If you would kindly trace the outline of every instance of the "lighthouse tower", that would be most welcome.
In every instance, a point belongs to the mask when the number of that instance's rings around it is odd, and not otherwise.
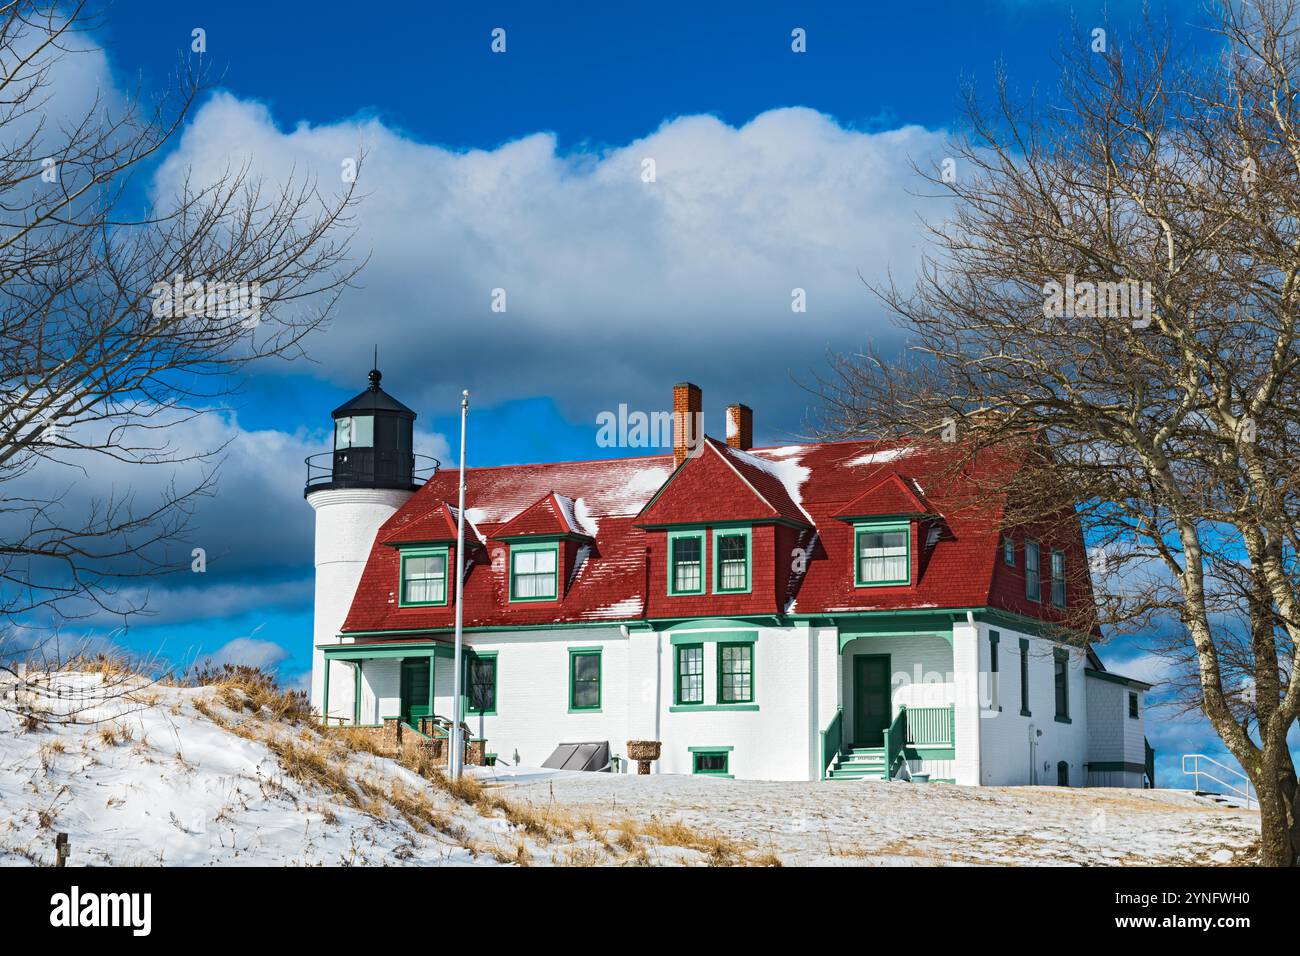
[[[311,699],[312,708],[320,713],[323,701],[325,659],[319,646],[339,642],[339,634],[379,527],[413,495],[419,485],[412,446],[414,412],[380,388],[381,371],[371,370],[368,389],[333,411],[334,428],[333,451],[308,458],[308,474],[304,496],[315,512],[315,589]],[[352,682],[331,673],[330,717],[352,717]]]

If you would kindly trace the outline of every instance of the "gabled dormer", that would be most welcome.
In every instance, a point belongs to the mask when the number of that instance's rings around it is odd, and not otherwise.
[[[889,473],[837,511],[833,517],[853,525],[852,576],[856,588],[893,587],[910,587],[916,583],[924,569],[925,561],[942,534],[942,526],[938,516],[914,481],[896,473]]]
[[[579,563],[592,557],[596,529],[583,520],[579,503],[552,490],[493,532],[493,540],[503,542],[508,548],[506,563],[506,594],[508,603],[562,601]]]
[[[812,521],[786,483],[796,476],[782,474],[783,466],[706,437],[692,455],[688,455],[633,521],[647,533],[650,566],[648,570],[651,617],[729,613],[774,613],[783,605],[786,577],[777,578],[776,529],[811,530]]]
[[[451,604],[455,593],[453,571],[456,565],[457,509],[445,500],[437,502],[433,508],[389,532],[383,539],[383,544],[397,549],[399,554],[395,597],[398,608],[428,608]],[[467,518],[465,526],[466,563],[485,542],[477,528]]]

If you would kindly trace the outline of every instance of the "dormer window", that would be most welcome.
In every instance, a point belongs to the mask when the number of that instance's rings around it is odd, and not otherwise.
[[[735,593],[750,591],[751,538],[750,529],[734,529],[714,530],[714,564],[716,571],[715,593]]]
[[[704,531],[670,532],[669,539],[669,595],[704,594]]]
[[[910,526],[907,522],[855,524],[855,582],[858,587],[910,584]]]
[[[448,547],[435,548],[403,549],[400,560],[400,607],[443,605],[448,604]]]
[[[514,601],[554,600],[558,595],[558,541],[539,543],[514,543],[511,548],[511,576],[510,599]]]
[[[357,447],[369,448],[374,447],[374,417],[369,415],[358,415],[335,419],[335,450]]]

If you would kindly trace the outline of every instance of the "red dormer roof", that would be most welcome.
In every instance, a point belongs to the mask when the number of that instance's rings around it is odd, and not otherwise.
[[[532,536],[572,536],[591,538],[591,534],[582,524],[576,516],[577,507],[572,499],[552,492],[548,493],[501,526],[492,533],[492,539],[499,540]]]
[[[688,600],[668,597],[664,586],[666,526],[688,523],[707,527],[728,522],[753,523],[755,586],[751,595],[706,595],[701,604],[714,615],[830,615],[864,611],[995,607],[1026,615],[1051,617],[1052,608],[1024,600],[1023,569],[1004,566],[1000,560],[1005,488],[1018,463],[1006,456],[986,452],[965,466],[962,449],[939,443],[915,446],[859,441],[791,445],[743,452],[707,438],[700,452],[674,471],[671,455],[471,469],[466,470],[466,517],[487,550],[475,549],[463,587],[465,627],[510,627],[692,616]],[[400,544],[454,538],[457,472],[438,472],[380,528],[343,629],[353,634],[450,629],[454,610],[451,606],[401,608],[392,597],[398,586]],[[886,514],[943,515],[944,532],[928,551],[924,567],[909,587],[856,588],[853,573],[853,526],[843,518]],[[564,536],[577,542],[571,576],[555,602],[510,602],[507,539],[532,534]],[[1066,550],[1070,568],[1088,567],[1077,519],[1061,532],[1037,531],[1031,535]],[[808,557],[799,574],[787,573],[793,548]],[[1081,588],[1070,590],[1072,600],[1090,601]]]
[[[897,473],[891,472],[836,512],[835,517],[845,520],[868,517],[906,517],[934,514],[933,510],[912,480]]]
[[[458,511],[446,500],[434,502],[432,509],[396,526],[385,535],[382,528],[378,540],[382,543],[395,546],[405,544],[454,542],[457,537]],[[466,525],[466,542],[482,544],[483,539],[467,515]]]
[[[697,454],[687,459],[636,518],[639,526],[646,527],[731,521],[782,521],[803,527],[812,526],[811,518],[799,503],[797,488],[805,476],[797,463],[766,460],[705,437]]]

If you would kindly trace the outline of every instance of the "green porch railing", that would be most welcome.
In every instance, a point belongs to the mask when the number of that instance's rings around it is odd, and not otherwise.
[[[827,779],[828,769],[842,748],[842,708],[837,708],[836,713],[825,730],[821,731],[821,760],[820,779]]]
[[[954,741],[954,707],[950,706],[906,708],[906,743],[917,745],[952,745]]]
[[[894,773],[905,757],[904,751],[907,740],[908,710],[904,705],[884,734],[884,757],[885,779],[892,780]]]

